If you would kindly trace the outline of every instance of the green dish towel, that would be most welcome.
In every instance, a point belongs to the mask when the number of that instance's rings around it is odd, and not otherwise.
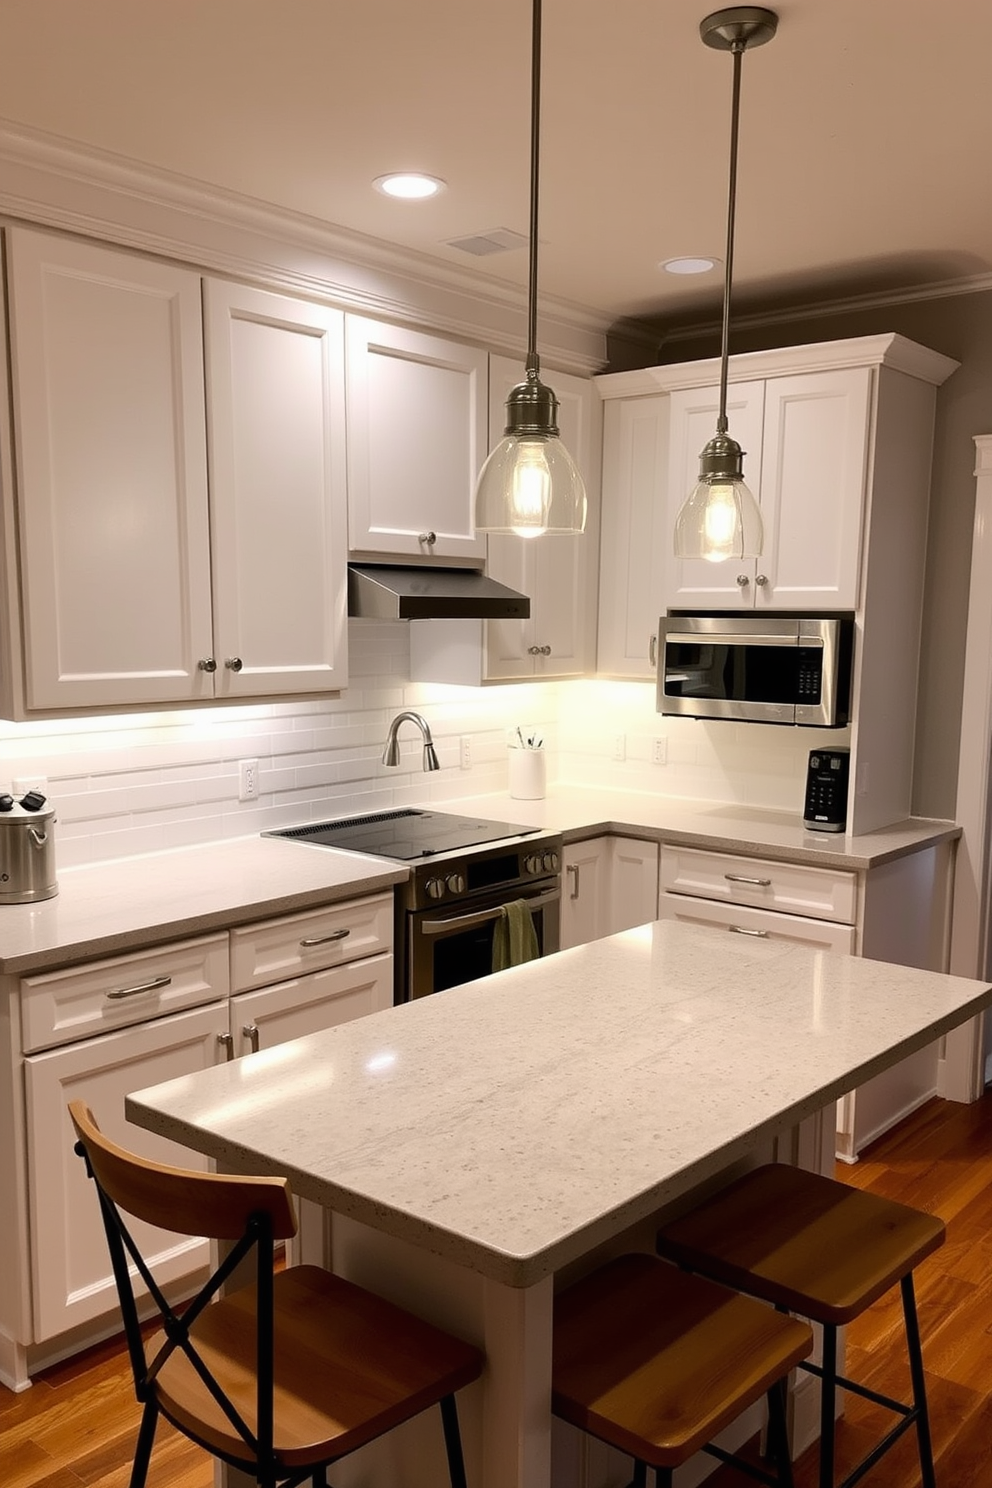
[[[540,952],[536,932],[530,910],[524,900],[514,900],[501,907],[500,918],[496,921],[493,942],[493,971],[498,971],[539,958]]]

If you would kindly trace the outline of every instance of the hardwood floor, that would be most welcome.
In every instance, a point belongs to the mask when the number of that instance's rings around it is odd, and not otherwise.
[[[948,1225],[948,1242],[917,1272],[917,1291],[932,1419],[939,1488],[992,1488],[992,1093],[970,1107],[932,1101],[869,1149],[857,1166],[838,1166],[838,1178],[939,1214]],[[30,1390],[15,1396],[0,1386],[0,1485],[11,1488],[126,1488],[139,1415],[120,1341],[112,1341],[40,1374]],[[897,1293],[880,1301],[849,1329],[849,1365],[854,1376],[887,1393],[903,1396],[907,1382]],[[149,1474],[149,1488],[212,1488],[212,1460],[163,1424]],[[884,1431],[891,1417],[850,1396],[838,1434],[838,1470],[846,1471]],[[862,1480],[867,1488],[916,1488],[921,1481],[911,1432]],[[796,1488],[816,1488],[815,1451],[796,1464]],[[708,1479],[709,1488],[740,1488],[754,1481],[728,1468]]]

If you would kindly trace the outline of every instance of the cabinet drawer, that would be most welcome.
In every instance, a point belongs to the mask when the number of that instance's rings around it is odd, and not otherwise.
[[[855,950],[855,927],[802,916],[778,913],[675,894],[661,894],[660,918],[724,929],[728,932],[748,938],[789,942],[815,948],[852,954]]]
[[[393,949],[393,898],[390,893],[371,898],[341,903],[320,910],[237,928],[231,932],[231,967],[232,991],[239,992],[287,980],[321,969]]]
[[[19,985],[24,1052],[71,1042],[226,997],[229,989],[228,940],[226,933],[86,965],[81,968],[23,979]]]
[[[665,892],[686,894],[731,903],[853,924],[856,920],[857,896],[857,877],[855,873],[741,856],[718,854],[696,849],[663,846],[661,856],[661,887]]]

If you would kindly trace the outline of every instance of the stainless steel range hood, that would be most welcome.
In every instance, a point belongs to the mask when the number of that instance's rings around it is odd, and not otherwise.
[[[530,598],[474,570],[382,565],[350,564],[349,568],[348,613],[350,617],[392,620],[530,618]]]

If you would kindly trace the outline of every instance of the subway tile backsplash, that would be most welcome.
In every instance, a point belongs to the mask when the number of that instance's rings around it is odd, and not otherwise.
[[[517,726],[545,737],[550,780],[707,800],[741,800],[756,806],[800,812],[808,750],[823,738],[810,731],[660,718],[654,711],[654,688],[648,683],[575,682],[506,684],[476,689],[409,682],[409,630],[403,623],[350,622],[350,688],[323,700],[0,725],[0,786],[43,779],[57,812],[57,861],[60,868],[247,834],[325,815],[376,810],[428,800],[439,803],[507,790],[507,733]],[[438,773],[422,773],[420,736],[411,724],[402,728],[400,767],[391,770],[380,763],[389,719],[404,707],[422,712],[431,727],[441,767]],[[259,760],[259,799],[238,802],[238,766],[241,759]],[[460,740],[471,738],[471,769],[460,768]],[[654,740],[664,739],[665,764],[654,763]]]

